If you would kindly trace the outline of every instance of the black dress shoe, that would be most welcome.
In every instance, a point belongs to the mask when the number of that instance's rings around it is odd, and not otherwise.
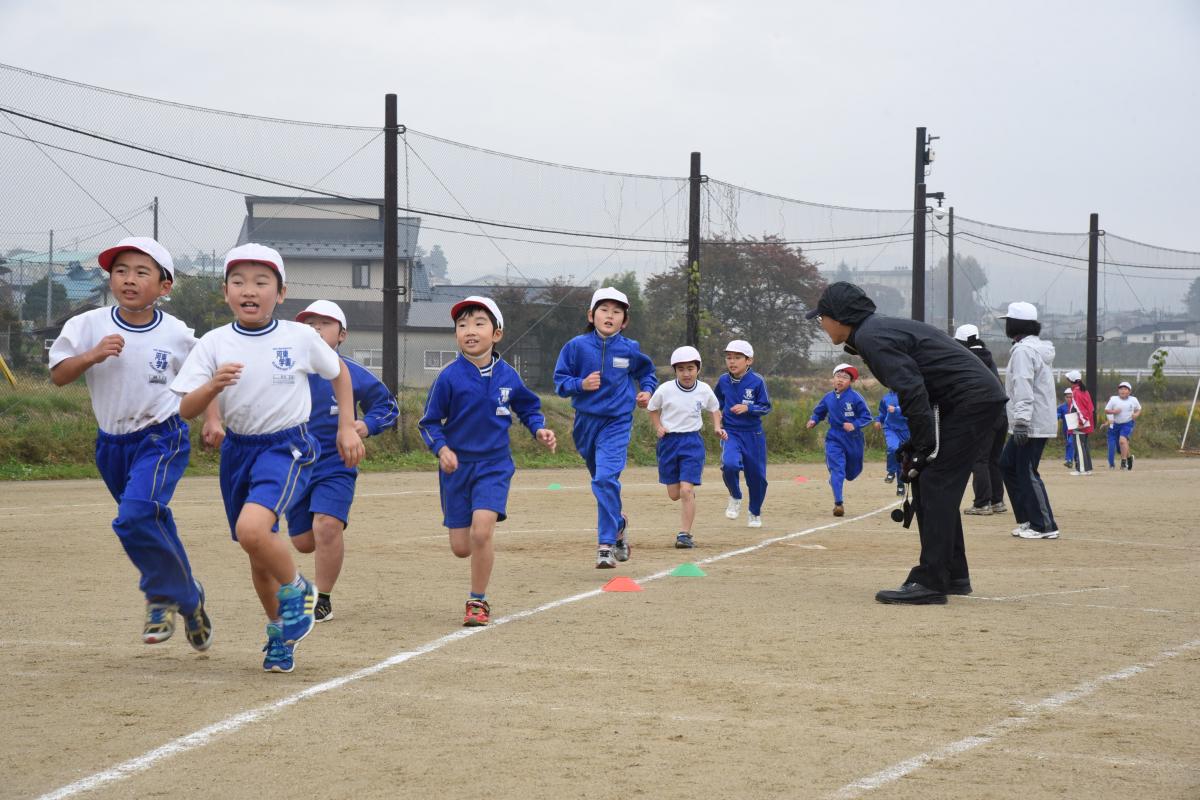
[[[888,604],[947,604],[947,597],[945,593],[936,591],[914,582],[904,584],[899,589],[891,590],[880,590],[875,597],[878,602]]]
[[[949,584],[948,595],[970,595],[973,590],[969,578],[962,578],[960,579],[951,579]]]

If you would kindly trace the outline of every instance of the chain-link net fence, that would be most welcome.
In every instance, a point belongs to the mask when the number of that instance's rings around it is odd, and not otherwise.
[[[155,235],[175,257],[179,276],[166,307],[202,332],[231,319],[219,292],[222,253],[241,241],[261,241],[281,251],[289,267],[289,295],[280,314],[292,315],[313,299],[333,299],[345,307],[351,333],[343,351],[376,369],[382,366],[383,126],[318,124],[219,111],[126,94],[0,65],[0,155],[7,168],[0,213],[0,352],[19,383],[4,393],[47,391],[45,350],[70,315],[112,302],[96,254],[126,235]],[[633,299],[630,333],[660,362],[684,340],[689,179],[574,167],[490,151],[408,128],[401,134],[398,183],[402,302],[399,333],[400,385],[420,394],[456,350],[447,310],[452,301],[476,292],[495,295],[509,319],[501,350],[532,384],[545,391],[559,346],[583,328],[589,292],[601,281],[615,283]],[[749,338],[762,353],[756,366],[781,386],[825,371],[839,354],[803,316],[827,281],[845,279],[864,285],[884,314],[907,315],[911,306],[913,210],[851,208],[792,199],[712,178],[701,190],[701,350],[715,360],[728,338]],[[949,217],[928,215],[926,320],[938,326],[976,323],[1001,357],[1007,349],[994,317],[1012,300],[1032,300],[1041,310],[1046,334],[1059,348],[1059,369],[1084,366],[1088,254],[1087,209],[1080,209],[1080,232],[1025,231],[959,216],[954,219],[954,319],[947,318]],[[1200,253],[1156,247],[1103,231],[1099,256],[1100,363],[1102,370],[1149,377],[1154,351],[1168,350],[1161,373],[1200,372]]]

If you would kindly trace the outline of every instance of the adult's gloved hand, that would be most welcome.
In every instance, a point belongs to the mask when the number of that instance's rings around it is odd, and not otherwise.
[[[1015,445],[1019,447],[1025,446],[1029,440],[1029,424],[1025,421],[1016,421],[1013,426],[1012,439]]]

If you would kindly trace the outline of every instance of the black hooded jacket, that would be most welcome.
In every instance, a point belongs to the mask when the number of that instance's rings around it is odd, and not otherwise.
[[[944,332],[923,322],[869,313],[863,317],[859,308],[852,315],[860,321],[852,322],[834,312],[830,316],[855,327],[847,341],[847,352],[857,352],[880,382],[896,392],[908,421],[914,445],[918,451],[927,453],[933,450],[935,441],[932,405],[938,405],[942,414],[952,413],[955,408],[1003,403],[1008,399],[992,364],[990,369],[982,360]]]

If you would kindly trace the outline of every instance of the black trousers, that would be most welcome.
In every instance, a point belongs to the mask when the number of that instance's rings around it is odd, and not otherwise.
[[[1004,403],[991,403],[954,409],[951,413],[943,413],[940,420],[940,445],[937,457],[921,472],[916,488],[919,499],[916,512],[921,546],[919,564],[911,569],[906,582],[915,582],[935,591],[947,591],[950,580],[968,578],[969,574],[959,507],[978,452],[980,439],[985,436],[990,440],[994,422]]]
[[[1075,436],[1076,447],[1074,457],[1074,470],[1080,472],[1092,472],[1092,461],[1090,451],[1089,438],[1089,434],[1081,433],[1076,434],[1068,434]]]
[[[974,501],[973,505],[978,508],[1002,503],[1004,498],[1003,476],[1000,467],[1000,457],[1006,441],[1006,421],[1002,421],[989,436],[983,436],[979,442],[979,450],[972,468]]]

